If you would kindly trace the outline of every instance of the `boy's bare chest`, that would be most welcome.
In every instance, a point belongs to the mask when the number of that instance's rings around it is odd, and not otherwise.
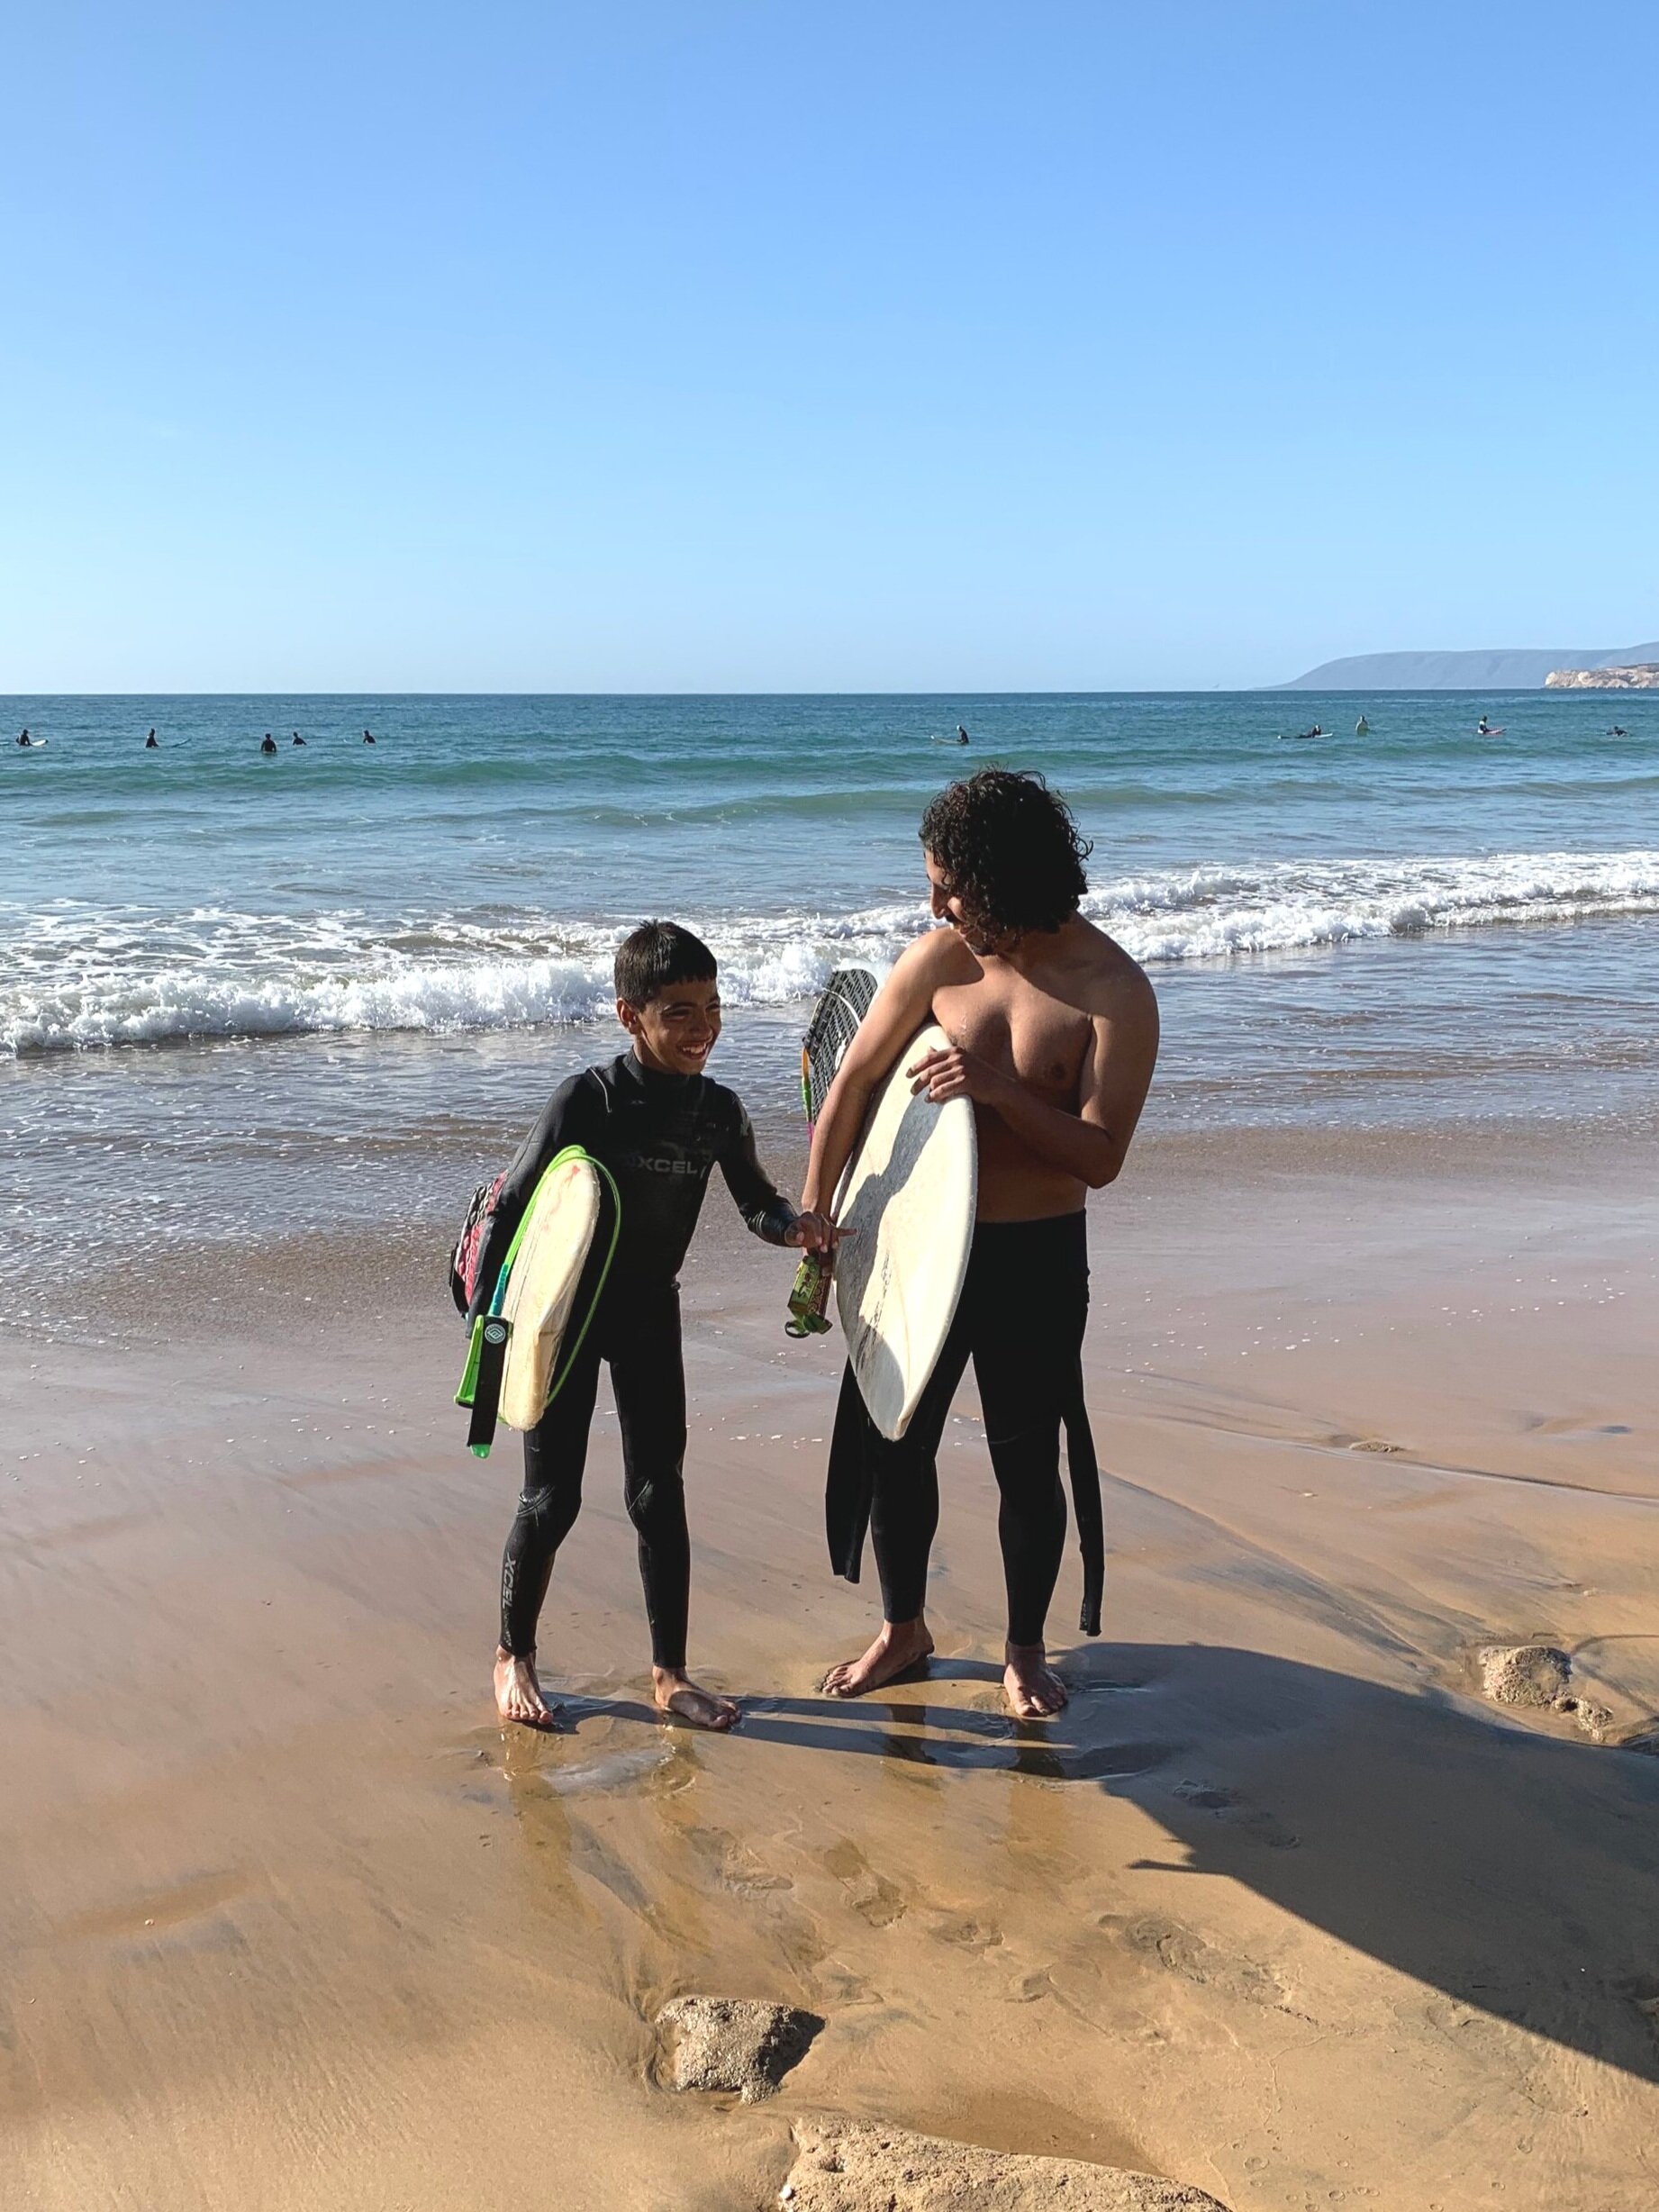
[[[1092,1030],[1089,1016],[1026,983],[987,978],[969,984],[944,986],[934,993],[934,1015],[953,1042],[1011,1074],[1055,1104],[1074,1104]]]

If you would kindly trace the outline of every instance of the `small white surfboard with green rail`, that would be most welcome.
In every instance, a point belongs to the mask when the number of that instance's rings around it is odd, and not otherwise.
[[[562,1385],[585,1338],[609,1273],[621,1228],[620,1199],[610,1170],[575,1145],[560,1152],[544,1171],[508,1249],[487,1313],[476,1319],[456,1402],[473,1410],[467,1445],[476,1456],[487,1457],[497,1419],[524,1432],[534,1428]]]

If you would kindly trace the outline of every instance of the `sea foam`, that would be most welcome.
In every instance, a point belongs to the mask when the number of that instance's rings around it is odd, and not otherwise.
[[[180,913],[59,900],[43,911],[5,910],[10,953],[0,991],[0,1051],[11,1054],[200,1039],[255,1038],[307,1032],[470,1031],[580,1022],[602,1018],[612,1007],[611,960],[626,924],[575,921],[530,910],[373,915],[352,908],[298,915],[204,907]],[[1659,850],[1350,858],[1157,871],[1099,883],[1084,909],[1141,960],[1153,964],[1317,949],[1370,940],[1659,911]],[[929,922],[926,902],[903,901],[842,914],[693,914],[721,960],[722,993],[730,1006],[784,1006],[811,999],[837,965],[886,966]]]

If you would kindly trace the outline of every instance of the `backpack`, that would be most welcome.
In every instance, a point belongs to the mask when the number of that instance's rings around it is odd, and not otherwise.
[[[484,1242],[498,1205],[506,1173],[476,1188],[467,1210],[461,1231],[449,1255],[449,1283],[451,1296],[459,1313],[464,1317],[470,1307],[477,1284],[479,1263]]]

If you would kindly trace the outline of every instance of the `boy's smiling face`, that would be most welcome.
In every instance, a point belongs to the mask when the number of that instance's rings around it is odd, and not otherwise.
[[[636,1053],[644,1067],[654,1072],[687,1075],[701,1074],[721,1029],[721,1008],[716,978],[670,984],[641,1008],[618,999],[617,1016],[632,1038]]]

